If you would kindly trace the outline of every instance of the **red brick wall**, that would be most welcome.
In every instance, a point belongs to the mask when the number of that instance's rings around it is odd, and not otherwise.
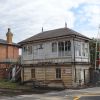
[[[14,57],[13,58],[14,54],[14,47],[10,46],[8,46],[8,53],[7,51],[8,58],[9,58],[13,59]]]
[[[14,59],[13,58],[17,59],[19,55],[19,48],[18,48],[14,46],[0,45],[0,61],[8,58]]]
[[[0,62],[2,62],[4,60],[9,58],[10,59],[18,59],[19,55],[19,48],[14,46],[8,45],[4,45],[0,44]],[[6,77],[5,76],[6,70],[5,69],[10,66],[7,64],[8,65],[4,64],[0,64],[0,78]]]
[[[4,59],[6,59],[6,46],[4,45],[0,45],[0,61]]]
[[[7,69],[0,69],[0,78],[6,78],[7,71],[5,70]]]
[[[18,58],[19,56],[19,49],[16,47],[14,47],[14,58]]]

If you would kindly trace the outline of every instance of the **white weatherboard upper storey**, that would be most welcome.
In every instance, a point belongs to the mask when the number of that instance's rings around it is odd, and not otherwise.
[[[89,43],[84,41],[74,41],[73,43],[73,39],[67,40],[69,39],[64,39],[66,40],[56,41],[50,41],[38,43],[29,44],[23,45],[23,47],[27,47],[28,49],[28,46],[32,46],[32,53],[30,54],[29,55],[28,50],[25,52],[24,53],[22,49],[22,61],[24,61],[26,63],[31,63],[46,62],[51,62],[55,63],[64,62],[73,62],[75,60],[75,62],[90,62],[89,53]],[[58,47],[59,49],[58,44],[58,43],[62,41],[64,42],[66,41],[70,41],[71,43],[71,49],[72,50],[68,51],[59,52]],[[56,42],[57,44],[57,50],[56,52],[52,52],[52,43],[53,43]],[[74,57],[75,55],[75,58]]]

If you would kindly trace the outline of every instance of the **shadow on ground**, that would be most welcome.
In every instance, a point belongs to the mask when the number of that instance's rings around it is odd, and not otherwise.
[[[36,88],[26,89],[0,89],[0,96],[15,96],[20,95],[33,94],[42,94],[54,91],[57,92],[58,91],[62,91],[65,89],[61,88],[50,88],[46,87],[48,88],[44,87],[46,88],[40,87]]]

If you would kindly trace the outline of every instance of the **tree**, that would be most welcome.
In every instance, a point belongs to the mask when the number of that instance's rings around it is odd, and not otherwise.
[[[98,84],[98,83],[100,80],[100,42],[96,39],[92,39],[89,44],[90,46],[90,60],[92,67],[90,69],[90,82],[92,82],[94,84]],[[95,59],[96,61],[96,66],[95,63]],[[100,84],[100,83],[99,82],[99,84]]]
[[[93,68],[95,68],[95,59],[98,60],[97,62],[96,60],[96,66],[97,68],[99,64],[99,43],[97,43],[97,53],[96,50],[96,42],[97,40],[93,38],[89,43],[90,49],[90,61]]]

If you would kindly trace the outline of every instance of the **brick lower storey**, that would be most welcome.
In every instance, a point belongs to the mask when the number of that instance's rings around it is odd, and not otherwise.
[[[2,79],[6,78],[7,74],[6,68],[2,68],[1,70],[0,68],[0,79]]]

